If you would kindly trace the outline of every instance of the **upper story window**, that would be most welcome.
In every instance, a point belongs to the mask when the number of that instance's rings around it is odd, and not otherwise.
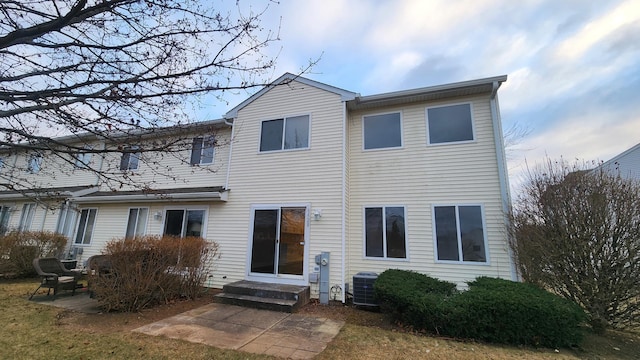
[[[85,169],[89,167],[89,162],[90,164],[92,154],[89,152],[80,152],[75,155],[75,166],[76,168]],[[92,148],[87,146],[84,150],[91,150]]]
[[[380,114],[363,117],[363,141],[365,150],[387,148],[396,148],[402,146],[402,132],[401,115],[398,111],[397,113]]]
[[[124,150],[126,150],[122,155],[120,163],[120,170],[134,170],[138,169],[139,165],[140,153],[135,151],[139,147],[133,146],[134,147],[129,147]]]
[[[481,205],[453,205],[451,206],[435,206],[434,211],[437,259],[441,261],[470,262],[487,262],[487,258],[485,242],[485,231]]]
[[[427,108],[427,120],[428,144],[434,144],[470,141],[474,140],[474,134],[471,110],[471,104],[461,104]]]
[[[380,207],[368,207],[364,209],[365,221],[365,257],[392,258],[406,258],[406,239],[405,216],[405,208],[401,206],[384,206]]]
[[[261,152],[282,150],[299,149],[304,149],[309,148],[310,117],[307,114],[302,116],[286,117],[282,119],[263,121],[261,130],[260,147]]]
[[[27,171],[33,174],[36,174],[40,172],[42,165],[43,158],[42,155],[37,153],[38,154],[32,154],[29,158],[27,164]]]
[[[214,153],[215,140],[214,136],[209,136],[207,137],[197,137],[193,139],[193,143],[191,156],[190,163],[191,165],[206,164],[213,164],[215,151]]]

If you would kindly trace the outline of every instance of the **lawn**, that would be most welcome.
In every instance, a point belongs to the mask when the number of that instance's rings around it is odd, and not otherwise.
[[[194,302],[185,301],[130,314],[113,313],[105,314],[81,314],[66,310],[33,303],[27,300],[29,293],[37,287],[37,279],[24,280],[0,280],[0,359],[128,359],[135,358],[158,359],[266,359],[270,357],[214,348],[203,345],[134,333],[130,331],[140,326],[190,309],[211,301],[210,295]],[[527,349],[460,341],[415,334],[391,325],[383,314],[340,305],[324,306],[312,304],[303,308],[301,312],[313,316],[333,317],[347,322],[341,332],[317,358],[322,359],[528,359],[637,359],[640,352],[640,334],[610,332],[603,336],[588,335],[581,349]]]

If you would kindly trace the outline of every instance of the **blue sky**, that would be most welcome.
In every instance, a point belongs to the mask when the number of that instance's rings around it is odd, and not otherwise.
[[[618,1],[552,0],[523,1],[501,0],[430,1],[419,0],[368,1],[354,0],[283,1],[269,5],[262,24],[268,29],[280,29],[281,41],[268,49],[267,54],[279,55],[272,79],[285,72],[296,72],[311,59],[322,58],[306,77],[365,95],[474,79],[505,74],[510,76],[499,92],[504,129],[517,126],[529,133],[509,150],[509,171],[516,184],[527,163],[531,166],[542,161],[545,157],[570,159],[606,160],[640,142],[640,2],[636,0]],[[211,117],[219,117],[245,98],[247,93],[227,98],[229,105],[220,104],[208,109]],[[265,2],[240,1],[242,8],[264,9]]]

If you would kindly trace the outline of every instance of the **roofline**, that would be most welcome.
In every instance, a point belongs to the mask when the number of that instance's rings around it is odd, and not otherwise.
[[[254,101],[268,91],[277,86],[282,85],[282,83],[286,81],[288,83],[295,81],[340,95],[342,101],[347,101],[355,99],[359,94],[330,85],[313,80],[297,75],[286,72],[281,76],[270,84],[267,85],[257,92],[227,112],[223,117],[226,119],[235,119],[238,115],[238,111],[245,107]]]
[[[228,191],[206,191],[204,192],[178,193],[160,194],[132,194],[122,195],[82,196],[71,198],[71,201],[78,203],[111,203],[134,202],[164,202],[177,200],[181,201],[202,202],[217,200],[226,202],[228,198]]]
[[[113,131],[107,132],[107,135],[103,135],[87,132],[51,138],[55,141],[65,143],[72,143],[77,141],[96,140],[106,140],[125,139],[130,137],[139,136],[144,137],[171,134],[174,129],[182,129],[187,130],[210,126],[232,126],[221,118],[219,119],[205,120],[205,121],[161,127],[141,129],[135,129],[129,132],[123,131]],[[0,147],[0,151],[5,151],[12,150],[12,147],[3,146],[5,147]]]
[[[385,101],[385,102],[423,95],[433,95],[442,94],[453,91],[481,86],[492,86],[492,88],[489,92],[495,93],[500,85],[507,80],[507,75],[498,76],[478,79],[432,86],[413,89],[363,96],[359,96],[349,102],[350,108],[357,108],[361,105]]]
[[[601,166],[610,165],[608,164],[614,163],[622,157],[627,155],[629,153],[636,150],[636,149],[640,149],[640,143],[639,143],[635,145],[626,150],[610,159],[601,164]]]

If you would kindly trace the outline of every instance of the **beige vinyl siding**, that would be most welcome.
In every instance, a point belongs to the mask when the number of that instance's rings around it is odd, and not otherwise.
[[[209,134],[195,133],[186,140],[185,150],[174,153],[142,153],[138,169],[125,172],[137,185],[144,184],[154,188],[177,188],[211,186],[224,186],[227,172],[231,131],[227,126],[216,128],[215,133],[216,143],[213,163],[194,166],[190,166],[191,147],[191,141],[193,137],[205,136]],[[120,169],[121,154],[116,152],[105,155],[104,168],[107,172],[118,174],[122,173]],[[128,190],[135,189],[134,185],[121,187],[117,184],[119,190]],[[125,180],[125,174],[120,178]]]
[[[380,113],[380,111],[359,112],[350,114],[350,200],[348,248],[350,267],[347,275],[349,279],[356,273],[362,271],[381,272],[389,268],[410,269],[460,284],[481,275],[510,278],[510,265],[506,242],[497,164],[489,100],[489,95],[462,100],[442,101],[392,108],[385,108],[383,112],[402,111],[403,148],[372,151],[362,151],[362,115]],[[483,206],[489,259],[488,265],[439,263],[435,260],[432,215],[432,205],[478,204]],[[383,205],[401,205],[405,206],[407,231],[407,260],[364,258],[363,206],[379,206]],[[430,106],[464,103],[468,101],[472,103],[472,115],[475,137],[473,142],[433,145],[427,145],[427,137],[425,109]]]
[[[222,255],[214,274],[214,286],[245,278],[247,271],[251,223],[251,206],[259,204],[310,204],[308,256],[306,272],[311,272],[314,266],[314,256],[325,250],[331,253],[330,286],[341,283],[342,180],[342,145],[343,105],[339,95],[295,82],[273,88],[240,111],[234,123],[234,136],[229,179],[229,201],[225,204],[219,220],[225,226],[217,227],[211,232],[213,239],[220,243]],[[261,121],[297,115],[310,115],[309,149],[267,152],[259,153]],[[313,209],[322,209],[322,218],[318,221],[313,220]]]
[[[30,188],[44,188],[87,185],[94,185],[97,181],[95,173],[75,167],[75,158],[69,154],[56,154],[51,151],[41,152],[42,156],[41,168],[39,172],[34,174],[27,171],[27,167],[29,159],[34,152],[23,152],[6,159],[6,166],[1,170],[4,177],[11,177],[13,182],[19,186]],[[99,155],[94,154],[91,158],[90,165],[96,167],[99,162]],[[96,146],[100,146],[96,142]]]

